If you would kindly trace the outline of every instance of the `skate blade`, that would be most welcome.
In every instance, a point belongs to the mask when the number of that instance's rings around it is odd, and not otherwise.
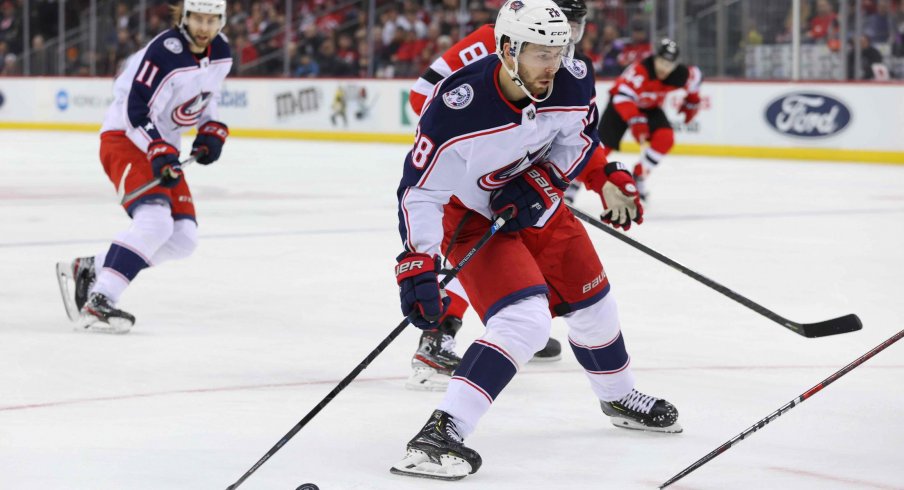
[[[669,426],[663,427],[658,427],[648,426],[632,420],[621,418],[610,417],[611,422],[614,426],[625,429],[651,432],[670,433],[680,433],[684,431],[680,424],[676,422]]]
[[[413,368],[415,370],[405,383],[405,388],[414,391],[446,391],[451,377],[440,373],[433,368],[421,365]]]
[[[83,315],[78,324],[72,329],[81,332],[86,332],[121,335],[129,333],[134,323],[126,319],[118,318],[113,318],[106,322],[101,321],[95,317],[87,315]]]
[[[80,315],[75,303],[73,288],[74,288],[75,282],[72,272],[71,262],[58,262],[56,265],[56,273],[59,287],[64,307],[68,318],[73,322],[77,322]]]
[[[440,480],[451,481],[460,480],[472,472],[471,466],[466,460],[453,456],[443,454],[440,458],[440,464],[431,461],[425,452],[409,449],[404,459],[389,469],[391,473],[405,476]]]

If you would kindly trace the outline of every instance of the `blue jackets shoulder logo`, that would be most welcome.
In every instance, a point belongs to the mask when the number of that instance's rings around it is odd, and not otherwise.
[[[850,122],[852,117],[851,112],[845,104],[831,96],[815,93],[791,93],[778,98],[771,102],[766,110],[766,121],[777,131],[785,135],[801,137],[825,137],[833,135],[843,130]]]
[[[443,94],[442,99],[443,97],[444,102],[449,108],[458,110],[467,107],[473,99],[474,94],[474,90],[469,84],[465,83]]]

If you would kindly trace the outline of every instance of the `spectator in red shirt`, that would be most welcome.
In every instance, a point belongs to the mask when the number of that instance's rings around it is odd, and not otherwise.
[[[622,50],[617,57],[618,62],[622,69],[635,62],[644,59],[652,54],[650,43],[647,33],[647,25],[642,21],[635,21],[632,23],[631,40]]]
[[[825,42],[832,39],[836,39],[838,34],[838,23],[837,16],[829,0],[817,0],[816,7],[816,15],[809,20],[809,29],[806,33],[806,38],[811,41],[816,42]]]

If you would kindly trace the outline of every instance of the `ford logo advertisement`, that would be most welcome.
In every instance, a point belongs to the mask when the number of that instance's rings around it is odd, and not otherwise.
[[[771,102],[766,110],[766,119],[770,126],[780,133],[786,135],[800,137],[828,137],[841,131],[850,123],[852,116],[847,106],[840,101],[830,96],[814,93],[791,93],[778,98]]]

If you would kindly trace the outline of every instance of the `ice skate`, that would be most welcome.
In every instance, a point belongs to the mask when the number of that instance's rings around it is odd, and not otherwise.
[[[99,293],[92,293],[85,304],[82,308],[80,313],[81,317],[76,330],[116,334],[123,334],[128,333],[135,322],[135,317],[128,313],[118,309],[111,303],[107,297]]]
[[[444,391],[447,387],[453,373],[462,360],[454,353],[455,341],[453,336],[461,325],[461,319],[453,317],[446,317],[437,330],[427,330],[422,333],[418,350],[412,359],[412,365],[413,373],[406,382],[406,388],[414,390],[427,391]]]
[[[680,433],[684,429],[677,423],[678,411],[674,406],[665,400],[652,397],[641,393],[635,389],[617,401],[610,402],[600,401],[602,411],[609,416],[612,423],[617,427],[629,429],[671,433]]]
[[[534,354],[530,362],[549,362],[561,360],[561,344],[555,339],[549,337],[546,347]]]
[[[94,257],[79,257],[70,262],[64,261],[56,263],[57,278],[63,302],[67,315],[71,321],[75,322],[80,319],[80,311],[87,301],[88,294],[95,281],[96,277],[94,270]]]
[[[465,446],[452,417],[443,411],[436,410],[420,432],[408,443],[406,457],[390,469],[391,473],[408,476],[444,480],[458,480],[476,472],[482,464],[481,458],[477,452]]]

